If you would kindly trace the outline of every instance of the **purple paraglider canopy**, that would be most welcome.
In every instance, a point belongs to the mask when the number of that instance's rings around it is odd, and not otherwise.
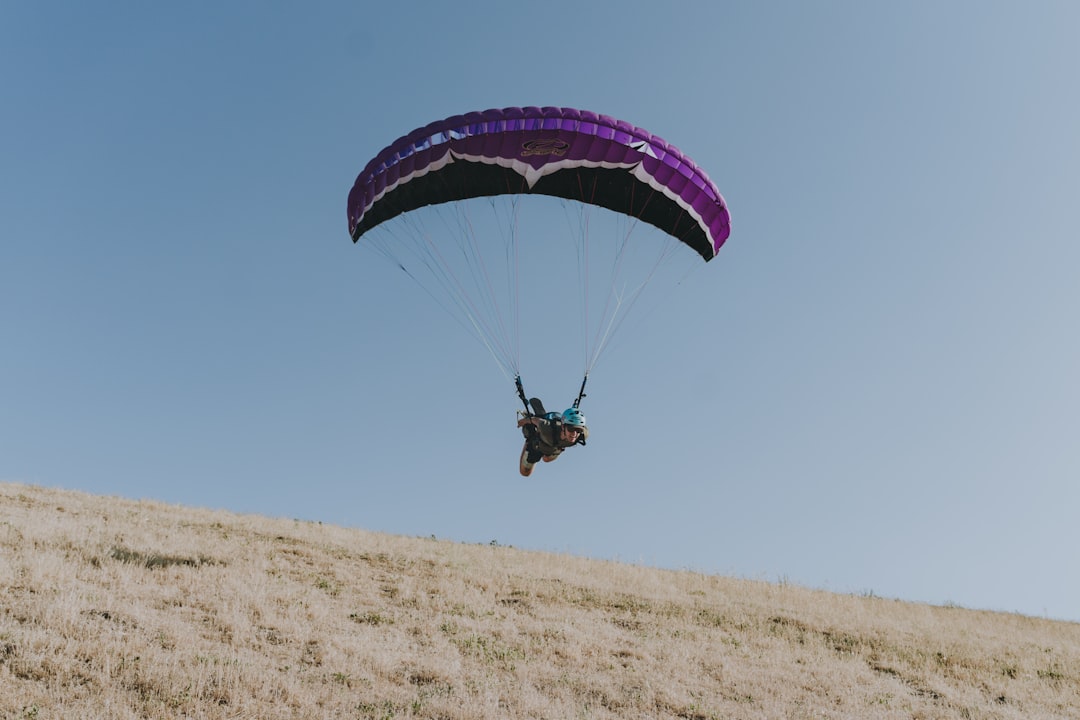
[[[420,207],[474,197],[508,194],[539,193],[588,203],[638,218],[681,240],[708,261],[712,259],[730,234],[730,217],[722,195],[703,170],[675,147],[647,131],[611,117],[576,109],[552,107],[527,107],[488,110],[455,116],[420,128],[390,144],[366,165],[347,198],[349,231],[354,241],[379,223]]]

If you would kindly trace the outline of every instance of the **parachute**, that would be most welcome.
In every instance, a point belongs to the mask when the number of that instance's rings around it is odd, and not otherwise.
[[[614,316],[626,310],[653,275],[652,261],[646,261],[643,282],[622,282],[629,233],[640,220],[707,262],[713,259],[730,234],[730,217],[725,201],[706,173],[681,151],[650,132],[611,117],[587,111],[556,107],[512,107],[458,115],[424,126],[394,141],[365,165],[347,198],[348,229],[355,244],[364,236],[404,221],[404,228],[392,227],[376,245],[387,257],[435,296],[440,288],[451,299],[443,307],[456,308],[457,318],[489,348],[499,365],[520,383],[519,330],[512,319],[518,316],[518,198],[537,195],[550,196],[576,205],[597,206],[630,220],[631,227],[610,245],[612,276],[607,300],[591,342],[586,341],[585,378],[620,321]],[[507,210],[497,210],[493,225],[510,234],[500,242],[488,242],[469,209],[442,221],[436,231],[412,224],[411,218],[419,208],[502,197],[510,198]],[[592,255],[586,229],[577,254],[583,267]],[[494,266],[506,264],[505,282],[491,280]],[[464,270],[450,267],[451,259],[463,255],[470,257]],[[509,302],[497,296],[509,285]],[[587,217],[576,224],[587,229],[592,223]]]
[[[703,171],[677,149],[649,132],[607,116],[568,108],[530,107],[485,111],[456,116],[425,126],[397,140],[371,160],[358,178],[348,198],[349,230],[354,242],[369,229],[400,214],[423,206],[474,197],[508,194],[539,193],[589,203],[644,220],[684,242],[708,261],[712,259],[730,234],[730,217],[720,192]]]

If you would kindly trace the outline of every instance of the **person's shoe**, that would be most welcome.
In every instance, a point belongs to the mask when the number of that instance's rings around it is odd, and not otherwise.
[[[522,476],[527,477],[531,475],[534,466],[534,462],[530,462],[528,449],[526,446],[522,452],[519,463],[519,471]]]

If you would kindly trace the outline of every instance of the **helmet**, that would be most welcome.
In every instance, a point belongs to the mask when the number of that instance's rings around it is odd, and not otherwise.
[[[577,407],[571,407],[562,413],[562,420],[564,424],[577,427],[584,427],[586,424],[586,420]]]

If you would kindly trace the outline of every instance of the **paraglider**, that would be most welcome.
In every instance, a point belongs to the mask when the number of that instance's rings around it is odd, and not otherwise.
[[[353,241],[386,230],[371,244],[433,295],[445,294],[444,308],[487,347],[506,376],[512,377],[524,409],[519,424],[527,440],[520,467],[525,476],[538,459],[554,459],[567,446],[584,443],[587,432],[579,411],[589,373],[637,297],[675,245],[710,262],[730,234],[730,218],[725,201],[706,173],[681,151],[650,132],[603,114],[561,107],[512,107],[458,115],[426,125],[396,140],[376,155],[358,176],[348,198],[348,228]],[[577,397],[564,414],[537,412],[524,393],[520,369],[518,198],[547,195],[580,206],[601,207],[629,220],[630,228],[604,250],[610,252],[612,277],[601,313],[583,310],[584,319],[595,321],[595,328],[585,328],[585,373]],[[496,212],[491,225],[510,235],[501,242],[485,243],[473,213],[467,209],[452,217],[440,216],[442,226],[435,231],[413,224],[416,211],[482,198],[510,197],[508,210]],[[624,280],[629,249],[639,244],[658,251],[657,260],[642,264],[645,278],[639,283]],[[640,222],[658,229],[662,239],[630,244],[630,231]],[[597,252],[585,231],[577,253],[581,268],[591,269]],[[588,301],[593,300],[587,278],[580,294]],[[499,264],[505,265],[505,282],[494,276]],[[462,270],[452,265],[464,258]],[[589,228],[587,217],[577,224]]]
[[[519,462],[519,473],[525,477],[530,476],[535,465],[538,461],[551,462],[558,458],[564,450],[575,445],[585,445],[588,437],[588,430],[585,417],[575,405],[562,413],[554,412],[546,413],[540,399],[534,398],[529,401],[533,414],[519,413],[518,427],[522,429],[525,441]]]

